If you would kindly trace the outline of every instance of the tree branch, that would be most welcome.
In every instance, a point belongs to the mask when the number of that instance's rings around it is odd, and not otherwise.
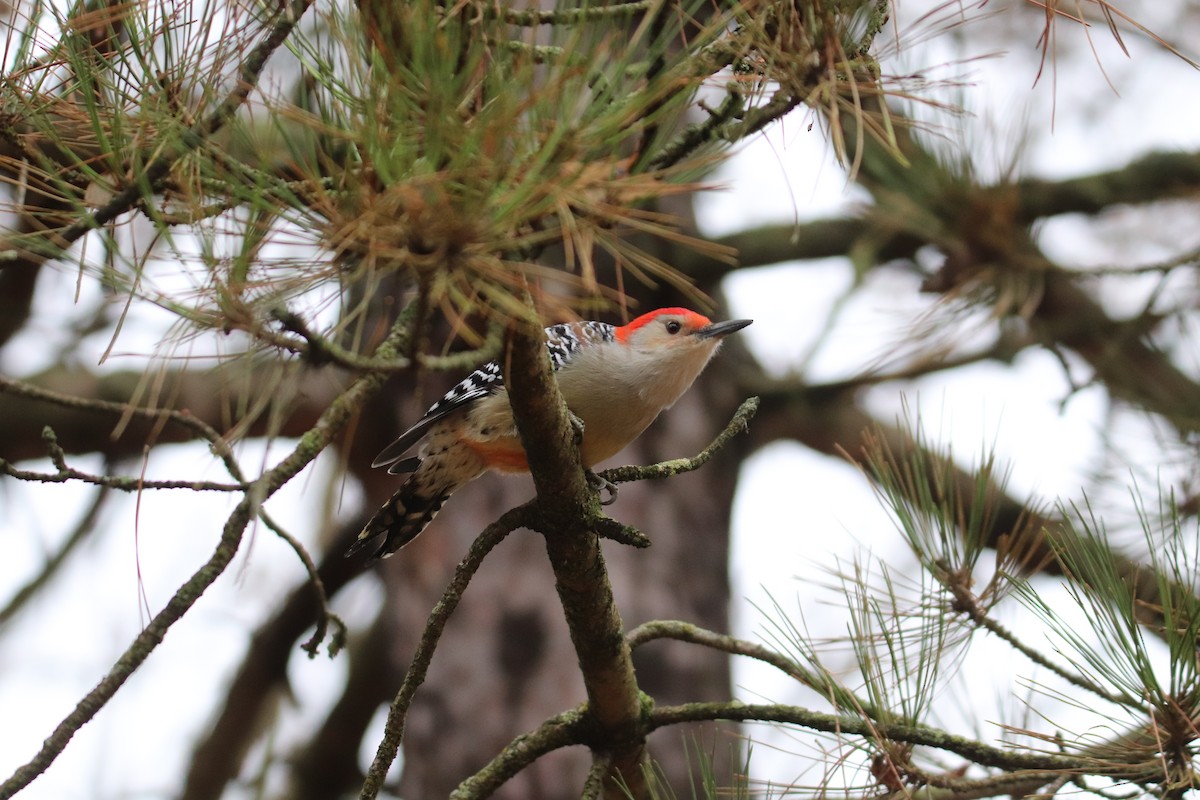
[[[42,438],[46,445],[51,460],[57,471],[52,474],[19,469],[4,459],[0,459],[0,472],[19,480],[48,483],[64,483],[73,480],[128,492],[139,492],[143,490],[174,489],[185,489],[198,492],[205,491],[242,492],[249,487],[244,481],[234,484],[206,481],[166,480],[148,480],[142,477],[102,475],[93,475],[68,466],[65,459],[65,452],[58,443],[56,435],[49,425],[43,429]]]
[[[649,714],[649,723],[653,729],[686,722],[724,720],[743,722],[769,722],[799,725],[809,729],[843,736],[848,735],[902,742],[935,748],[956,754],[978,765],[1007,770],[1025,770],[1096,773],[1100,768],[1095,759],[1015,751],[1010,748],[999,748],[924,725],[884,722],[844,714],[838,715],[812,711],[798,706],[745,704],[734,701],[725,703],[694,703],[678,706],[654,708]],[[1138,775],[1121,777],[1143,777],[1143,765],[1138,764]],[[1103,769],[1104,774],[1115,774],[1109,769]]]
[[[309,369],[296,377],[295,402],[280,419],[267,420],[236,400],[245,397],[260,397],[273,391],[279,397],[278,385],[268,385],[261,370],[232,366],[221,374],[221,391],[213,392],[213,373],[199,370],[182,370],[165,374],[161,382],[161,408],[137,404],[145,374],[131,371],[96,375],[76,368],[55,368],[22,381],[0,375],[0,414],[8,423],[0,428],[0,451],[9,462],[45,456],[45,445],[39,434],[47,425],[55,431],[59,446],[67,453],[100,453],[112,459],[141,458],[147,445],[193,441],[197,438],[205,440],[237,481],[242,479],[233,461],[229,442],[213,425],[239,426],[245,436],[277,435],[299,437],[318,421],[321,412],[347,383],[344,373]],[[104,415],[113,421],[105,424]]]
[[[690,623],[674,620],[658,620],[644,623],[627,634],[627,639],[632,649],[657,639],[669,639],[696,644],[730,654],[749,657],[771,665],[818,693],[825,700],[832,701],[840,698],[848,701],[849,705],[874,718],[880,714],[873,704],[853,694],[843,686],[834,682],[833,676],[812,671],[795,661],[762,645],[704,629]]]
[[[541,756],[560,748],[583,743],[584,736],[588,721],[585,709],[581,708],[564,712],[547,720],[534,731],[517,737],[481,770],[460,784],[451,795],[451,800],[475,800],[492,796],[502,785]]]
[[[714,242],[738,251],[738,264],[732,265],[687,248],[677,248],[671,262],[699,282],[714,282],[737,269],[816,259],[846,257],[865,248],[876,264],[912,258],[930,239],[905,228],[889,215],[868,212],[860,216],[828,218],[795,224],[778,224],[749,229],[717,238]],[[1096,214],[1114,206],[1160,202],[1173,197],[1187,198],[1200,190],[1200,153],[1152,153],[1115,170],[1056,181],[1029,178],[1010,185],[979,187],[979,191],[994,202],[1012,206],[1013,223],[1027,225],[1048,217],[1073,213]]]
[[[580,462],[575,433],[550,366],[542,328],[528,325],[510,330],[504,374],[513,411],[538,494],[530,525],[544,534],[549,558],[587,692],[587,717],[592,728],[588,742],[594,754],[612,759],[609,779],[605,783],[606,798],[624,797],[614,778],[619,775],[634,799],[645,795],[641,769],[645,742],[641,701],[630,654],[595,529],[602,516],[597,495],[589,488]]]

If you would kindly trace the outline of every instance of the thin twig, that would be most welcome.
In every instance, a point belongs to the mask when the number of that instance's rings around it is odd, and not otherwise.
[[[73,480],[102,487],[128,492],[159,489],[163,490],[182,489],[197,491],[239,492],[248,489],[248,484],[235,484],[206,481],[166,480],[147,480],[132,476],[93,475],[70,467],[63,468],[53,473],[19,469],[5,459],[0,459],[0,472],[19,480],[47,483],[65,483]]]
[[[306,357],[315,365],[333,363],[352,370],[394,373],[411,369],[414,363],[411,359],[401,356],[394,359],[381,359],[357,354],[342,347],[330,339],[313,332],[304,319],[284,307],[271,311],[274,318],[284,329],[301,337],[302,341],[288,338],[260,329],[250,330],[252,334],[290,351]],[[416,361],[422,368],[441,371],[473,368],[485,361],[493,359],[498,355],[502,338],[500,326],[492,326],[481,347],[444,356],[417,354]]]
[[[1157,273],[1168,273],[1176,269],[1196,266],[1200,259],[1200,248],[1194,248],[1165,260],[1138,265],[1122,265],[1112,264],[1075,268],[1061,267],[1062,272],[1082,278],[1093,278],[1099,276],[1121,276],[1134,277]]]
[[[301,337],[302,341],[272,336],[266,337],[271,343],[304,356],[311,363],[316,366],[332,363],[352,369],[377,370],[387,372],[397,372],[409,369],[412,365],[410,360],[402,356],[395,359],[383,360],[365,357],[344,349],[335,342],[312,331],[305,320],[299,315],[285,308],[272,308],[271,315],[283,329]],[[274,333],[270,331],[254,330],[254,336],[261,336]]]
[[[46,473],[20,469],[4,459],[0,459],[0,472],[20,480],[49,483],[63,483],[73,480],[128,492],[135,492],[147,489],[186,489],[194,491],[214,491],[237,492],[245,491],[249,485],[245,481],[235,484],[206,481],[164,480],[147,480],[143,477],[103,475],[94,475],[71,467],[67,464],[65,451],[58,443],[57,437],[52,428],[46,425],[41,436],[47,447],[48,454],[57,471],[53,473]]]
[[[751,397],[743,402],[722,431],[707,447],[694,457],[674,459],[647,466],[626,466],[609,469],[599,473],[601,477],[613,483],[621,483],[634,481],[663,479],[695,470],[707,463],[717,451],[736,435],[747,430],[748,423],[759,407],[759,397]]]
[[[266,526],[291,547],[304,566],[318,606],[318,612],[313,636],[300,647],[312,658],[318,654],[320,644],[325,640],[331,622],[335,629],[326,651],[331,659],[345,646],[347,627],[343,620],[331,609],[327,592],[316,565],[304,545],[281,526],[264,510],[260,510],[259,516]]]
[[[146,408],[125,403],[73,396],[56,392],[19,380],[0,375],[0,391],[56,404],[64,407],[116,414],[122,416],[133,416],[160,421],[169,420],[193,431],[209,442],[213,453],[219,457],[235,480],[244,481],[243,473],[233,457],[232,449],[225,438],[207,423],[184,410]]]

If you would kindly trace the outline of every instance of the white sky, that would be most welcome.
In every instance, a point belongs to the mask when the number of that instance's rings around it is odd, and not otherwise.
[[[0,636],[0,717],[22,723],[0,726],[0,774],[26,761],[61,718],[110,665],[140,627],[138,587],[143,586],[151,609],[157,610],[211,547],[211,520],[226,500],[163,492],[144,494],[136,515],[142,530],[171,530],[172,537],[135,537],[133,500],[116,496],[105,510],[105,520],[125,530],[120,536],[93,537],[45,597]],[[1062,59],[1056,91],[1047,78],[1031,90],[1036,70],[1037,13],[1024,13],[1025,47],[993,59],[942,68],[944,76],[966,74],[972,116],[960,121],[985,173],[1010,158],[1012,130],[1029,117],[1023,170],[1050,178],[1110,168],[1155,148],[1200,149],[1197,104],[1182,99],[1200,96],[1200,74],[1129,35],[1132,61],[1114,51],[1102,26],[1092,31],[1104,68],[1120,95],[1107,88],[1094,60]],[[53,766],[21,798],[168,797],[221,686],[242,655],[229,643],[245,639],[270,606],[257,601],[266,587],[291,586],[302,578],[293,558],[269,558],[284,547],[274,536],[259,534],[237,563],[235,578],[220,580],[109,707],[80,733]],[[800,608],[814,633],[839,634],[845,626],[824,570],[873,556],[900,566],[908,556],[887,515],[851,466],[781,442],[746,462],[734,512],[734,633],[753,638],[768,628],[757,607]],[[935,440],[950,442],[966,462],[988,445],[1013,466],[1011,488],[1016,495],[1077,496],[1100,453],[1100,434],[1112,423],[1100,391],[1088,388],[1071,396],[1057,359],[1031,351],[1010,367],[985,365],[867,393],[867,407],[886,420],[901,412],[901,391]],[[729,315],[757,320],[743,335],[768,368],[782,375],[804,363],[810,381],[843,378],[882,355],[879,343],[901,338],[923,306],[908,277],[882,272],[843,310],[830,346],[811,353],[832,304],[848,289],[851,271],[840,259],[817,264],[785,265],[739,274],[728,281]],[[719,234],[754,224],[821,218],[861,202],[806,115],[798,113],[725,163],[717,180],[728,187],[701,201],[701,220],[708,233]],[[78,517],[89,493],[0,482],[0,506],[11,510],[0,519],[0,597],[25,580]],[[1047,252],[1069,264],[1154,260],[1170,249],[1195,247],[1200,236],[1190,208],[1156,250],[1138,251],[1149,214],[1118,210],[1094,223],[1074,218],[1053,221],[1040,231]],[[304,708],[286,711],[299,723],[319,721],[343,676],[343,663],[300,658],[294,659],[292,677]],[[785,783],[796,778],[796,756],[807,745],[756,727],[753,735],[781,748],[756,747],[753,764],[757,776]],[[734,679],[741,697],[812,703],[767,667],[737,660]],[[211,461],[202,448],[156,448],[148,465],[147,477],[199,476]],[[323,462],[288,486],[271,510],[298,528],[327,467]],[[374,601],[368,587],[354,587],[336,600],[351,626],[370,620]],[[48,325],[6,353],[5,370],[20,373],[34,364],[21,360],[59,335]],[[1128,419],[1118,421],[1117,438],[1153,472],[1155,453],[1136,444],[1146,431]],[[127,744],[149,709],[189,723]],[[970,664],[1002,662],[1007,674],[1036,675],[984,642]],[[927,64],[950,64],[961,56],[948,40],[920,53]],[[1141,286],[1105,300],[1134,307]],[[247,444],[241,454],[249,464],[264,458],[259,445]],[[1006,689],[972,692],[972,704]],[[901,12],[914,14],[923,4],[904,0]],[[74,276],[59,272],[46,278],[73,284]],[[1053,135],[1048,132],[1051,102],[1057,103]],[[998,704],[989,720],[1010,714]],[[122,349],[136,350],[136,335]]]

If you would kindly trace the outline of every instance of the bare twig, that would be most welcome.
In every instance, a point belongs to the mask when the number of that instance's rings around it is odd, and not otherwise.
[[[674,459],[647,466],[626,466],[609,469],[599,473],[601,477],[613,483],[662,479],[693,471],[703,466],[734,436],[747,430],[749,420],[753,417],[759,406],[759,397],[752,397],[744,400],[726,426],[708,446],[694,457]]]
[[[242,471],[233,457],[232,449],[227,440],[209,424],[185,411],[139,407],[130,404],[62,394],[19,380],[0,375],[0,391],[14,394],[66,407],[115,414],[121,416],[135,416],[153,420],[174,422],[196,433],[202,438],[208,441],[214,454],[221,458],[234,480],[244,481]]]
[[[696,644],[734,655],[747,656],[771,665],[827,698],[829,680],[789,658],[762,645],[704,629],[693,624],[675,620],[656,620],[641,624],[629,632],[626,637],[632,649],[657,639],[669,639]],[[858,709],[870,716],[875,716],[877,712],[871,703],[856,697],[855,701]]]
[[[264,510],[260,510],[259,516],[266,526],[290,546],[302,563],[307,573],[318,607],[314,633],[309,640],[300,646],[311,658],[317,655],[320,645],[325,639],[331,622],[335,629],[327,649],[328,655],[332,658],[345,646],[347,628],[343,620],[331,610],[327,592],[316,565],[304,545],[281,526]]]
[[[4,459],[0,459],[0,472],[19,480],[48,483],[65,483],[73,480],[128,492],[134,492],[150,489],[185,489],[195,491],[212,491],[235,492],[245,491],[249,486],[244,482],[233,484],[208,481],[164,480],[147,480],[139,476],[93,475],[68,466],[65,460],[65,452],[59,445],[52,429],[46,426],[43,431],[43,440],[46,444],[52,462],[58,470],[53,473],[22,470]]]
[[[71,481],[77,481],[107,488],[130,492],[159,489],[163,490],[180,489],[195,491],[241,492],[248,488],[248,484],[234,484],[206,481],[168,480],[147,480],[131,476],[94,475],[67,466],[53,473],[17,469],[11,462],[0,459],[0,472],[16,479],[33,482],[52,483],[65,483]]]

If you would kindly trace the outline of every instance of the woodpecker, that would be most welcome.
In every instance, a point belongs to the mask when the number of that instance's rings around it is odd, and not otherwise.
[[[716,322],[688,309],[673,307],[651,311],[620,327],[594,321],[558,324],[545,328],[547,348],[560,390],[569,409],[582,424],[581,459],[586,469],[614,455],[639,436],[663,410],[670,407],[688,389],[718,349],[724,337],[751,324],[752,320]],[[346,555],[353,555],[382,535],[382,542],[370,559],[386,558],[421,533],[453,492],[488,470],[504,473],[528,472],[527,460],[517,432],[498,361],[482,365],[443,396],[423,417],[378,455],[371,466],[387,467],[390,474],[410,473],[406,481],[366,525]],[[419,443],[417,456],[404,455]]]

